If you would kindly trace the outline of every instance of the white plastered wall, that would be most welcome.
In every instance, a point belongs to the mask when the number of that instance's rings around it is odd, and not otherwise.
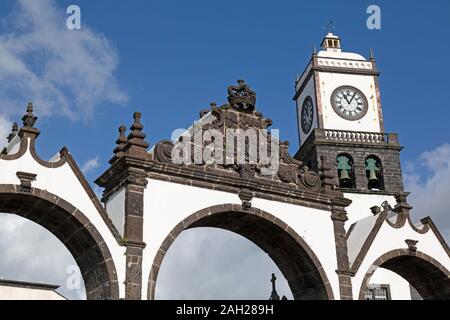
[[[9,286],[4,286],[0,285],[0,300],[66,300],[65,298],[53,290],[49,290],[33,288],[29,288]]]
[[[374,194],[345,193],[344,192],[344,197],[353,201],[346,209],[348,215],[348,219],[345,224],[346,231],[348,231],[351,225],[356,222],[360,220],[373,215],[370,208],[374,206],[380,206],[384,201],[388,201],[389,204],[393,207],[396,203],[395,197],[390,195]]]
[[[122,237],[124,235],[125,213],[125,188],[122,188],[111,196],[106,203],[106,210],[114,225]]]
[[[67,201],[83,213],[96,228],[104,240],[111,253],[116,269],[118,279],[119,291],[120,297],[124,297],[125,289],[123,283],[125,279],[125,248],[119,245],[106,224],[103,220],[70,166],[66,163],[60,167],[56,168],[48,168],[41,165],[34,159],[28,149],[23,156],[15,160],[0,160],[0,184],[21,184],[15,173],[19,171],[37,174],[36,180],[32,182],[32,187],[48,191]]]
[[[202,209],[216,205],[225,204],[241,204],[239,197],[235,194],[156,180],[148,179],[148,183],[144,196],[144,241],[147,245],[143,255],[143,280],[142,293],[143,297],[147,297],[148,279],[154,258],[163,241],[177,224],[192,214]],[[252,201],[252,207],[263,210],[277,217],[288,225],[301,236],[314,252],[324,269],[332,287],[335,298],[339,298],[339,288],[337,275],[335,271],[337,267],[334,234],[332,221],[329,212],[315,209],[255,198]]]

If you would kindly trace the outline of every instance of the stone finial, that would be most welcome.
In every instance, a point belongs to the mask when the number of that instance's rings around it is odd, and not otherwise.
[[[33,112],[33,105],[30,101],[30,103],[28,103],[25,115],[22,118],[23,125],[20,129],[18,133],[18,135],[22,138],[25,134],[29,136],[32,140],[38,137],[40,133],[39,129],[35,128],[34,126],[38,117],[35,116]]]
[[[335,186],[334,178],[335,178],[334,172],[326,157],[322,155],[320,158],[321,160],[321,165],[319,169],[319,175],[322,182],[322,187],[326,193],[333,193]]]
[[[23,124],[24,127],[29,128],[33,128],[38,118],[33,114],[33,105],[30,101],[30,103],[28,103],[26,113],[22,118]]]
[[[7,136],[7,140],[9,144],[13,139],[14,139],[17,134],[19,130],[17,122],[14,122],[12,128],[11,133]]]
[[[134,120],[133,124],[130,128],[131,132],[128,136],[128,140],[125,149],[125,153],[128,155],[144,158],[144,160],[147,156],[147,149],[149,145],[145,140],[146,135],[142,131],[144,127],[141,122],[141,118],[142,114],[139,112],[135,112],[133,116]]]
[[[111,164],[120,158],[124,156],[124,150],[128,141],[127,137],[125,136],[126,128],[123,124],[122,126],[120,126],[118,130],[119,132],[119,136],[117,140],[116,141],[116,146],[113,151],[114,155],[112,159],[108,162]]]

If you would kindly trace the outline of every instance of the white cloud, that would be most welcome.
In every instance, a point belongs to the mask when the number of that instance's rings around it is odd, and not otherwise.
[[[82,282],[80,290],[67,288],[67,281],[71,274],[66,271],[69,266],[75,266],[79,270],[74,259],[66,247],[54,236],[47,230],[35,223],[15,215],[0,213],[0,278],[3,279],[35,282],[60,285],[58,291],[66,297],[72,299],[85,299],[85,290]]]
[[[17,0],[17,5],[15,11],[3,19],[7,32],[0,35],[0,80],[2,84],[0,88],[0,112],[9,117],[16,116],[23,113],[27,102],[33,101],[41,116],[54,115],[60,115],[67,116],[73,119],[88,118],[92,116],[95,106],[102,102],[123,103],[127,101],[127,97],[120,88],[115,78],[115,74],[119,61],[117,52],[110,42],[102,35],[94,32],[84,25],[82,31],[71,31],[66,28],[66,17],[65,9],[57,6],[54,0]]]
[[[258,299],[267,300],[271,293],[270,274],[275,273],[277,277],[277,291],[280,296],[285,295],[289,300],[293,299],[287,282],[275,264],[267,254],[250,241],[232,232],[213,228],[197,228],[182,232],[177,238],[168,251],[163,261],[157,280],[156,299]]]
[[[415,220],[428,216],[432,218],[448,243],[450,239],[450,144],[444,144],[434,149],[423,153],[417,160],[410,163],[406,166],[405,175],[405,189],[411,193],[409,201],[414,207],[412,214]]]
[[[84,173],[82,174],[86,174],[98,168],[99,168],[99,156],[95,156],[97,157],[87,160],[85,163],[80,170]]]

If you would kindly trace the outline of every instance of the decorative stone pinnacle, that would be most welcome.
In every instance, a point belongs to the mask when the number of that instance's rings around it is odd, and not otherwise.
[[[11,133],[8,135],[7,140],[9,144],[13,139],[14,139],[17,134],[19,130],[17,122],[14,122],[12,128]]]
[[[37,119],[38,119],[33,113],[33,105],[30,101],[30,103],[28,103],[26,113],[23,117],[22,119],[24,127],[31,128],[33,128]]]
[[[134,120],[133,124],[130,128],[131,132],[128,136],[128,140],[125,149],[126,154],[140,157],[145,158],[147,157],[147,153],[146,149],[148,148],[149,144],[144,140],[146,136],[142,131],[144,127],[141,122],[141,118],[142,114],[139,112],[135,112],[133,115]]]
[[[143,129],[143,125],[142,125],[141,120],[142,114],[140,112],[136,112],[133,114],[134,122],[132,126],[131,125],[131,130],[137,130],[141,131]]]
[[[127,139],[125,135],[126,129],[127,128],[123,125],[122,124],[119,128],[119,137],[116,141],[116,144],[121,145],[119,144],[123,144],[127,142]]]
[[[121,125],[118,130],[119,132],[119,136],[117,140],[116,141],[116,146],[113,151],[114,155],[114,156],[109,162],[109,163],[113,163],[124,155],[124,150],[126,146],[128,140],[126,136],[125,137],[126,127],[123,125]]]

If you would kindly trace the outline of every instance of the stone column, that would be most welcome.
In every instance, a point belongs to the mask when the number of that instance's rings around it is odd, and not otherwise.
[[[124,241],[126,248],[126,264],[125,287],[125,299],[141,300],[142,296],[142,257],[145,246],[143,239],[144,190],[147,183],[145,173],[138,175],[132,173],[127,179],[125,191],[125,218]]]
[[[347,238],[345,228],[345,223],[348,219],[345,208],[350,205],[352,201],[343,197],[343,193],[336,188],[335,181],[335,172],[325,156],[321,156],[321,164],[319,171],[322,183],[322,191],[331,197],[331,219],[333,223],[337,261],[337,270],[341,300],[352,300],[352,284],[351,279],[352,273],[350,272],[347,248]]]
[[[345,207],[349,205],[350,200],[343,198],[335,198],[333,202],[331,218],[333,222],[337,260],[337,268],[336,272],[338,275],[340,294],[340,300],[353,300],[352,291],[352,283],[351,278],[354,274],[350,271],[349,264],[347,246],[347,238],[345,228],[345,223],[348,219]]]
[[[136,112],[134,115],[134,122],[130,129],[131,131],[127,139],[127,143],[123,148],[124,156],[127,160],[125,186],[125,215],[124,238],[124,243],[126,247],[126,264],[125,287],[125,299],[140,300],[142,297],[142,257],[145,246],[143,239],[144,199],[144,191],[147,184],[147,177],[144,164],[148,156],[147,151],[148,143],[144,140],[146,135],[142,132],[143,126],[140,121],[142,115]]]

